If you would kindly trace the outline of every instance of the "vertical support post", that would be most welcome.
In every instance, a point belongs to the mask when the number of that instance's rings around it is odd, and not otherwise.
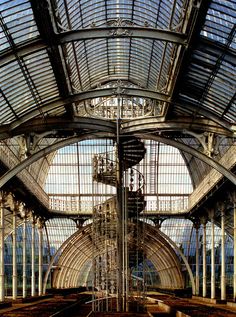
[[[215,239],[214,228],[215,230],[214,221],[214,214],[212,210],[211,215],[211,298],[214,299],[215,299]]]
[[[4,275],[4,216],[5,216],[4,212],[4,208],[5,196],[3,192],[0,192],[0,302],[3,302],[5,299],[5,291],[4,286],[5,282]]]
[[[207,271],[206,254],[206,219],[204,218],[202,223],[203,225],[203,274],[202,291],[202,296],[205,297],[206,297],[207,293]]]
[[[32,222],[31,240],[31,296],[35,296],[36,294],[36,290],[35,292],[36,287],[35,280],[35,221],[33,217]]]
[[[233,297],[234,303],[236,300],[236,201],[234,198],[234,273],[233,280],[234,280],[233,284],[234,286]]]
[[[225,213],[223,209],[221,211],[221,300],[226,300],[226,284],[225,267]]]
[[[198,221],[194,223],[194,225],[196,232],[196,277],[195,275],[196,290],[195,295],[198,296],[199,296],[199,283],[200,285],[199,280],[199,223]]]
[[[117,228],[117,258],[118,270],[117,275],[118,273],[117,280],[117,311],[123,311],[124,306],[123,299],[123,276],[124,272],[123,261],[123,227],[124,223],[123,210],[122,194],[123,188],[123,174],[122,157],[120,139],[120,104],[121,100],[120,99],[120,95],[118,95],[117,100],[118,104],[117,111],[117,128],[116,126],[117,134],[117,164],[116,162],[117,170],[117,182],[116,186],[117,190],[117,221],[118,219]]]
[[[42,251],[43,245],[43,225],[42,220],[38,218],[37,224],[38,226],[39,244],[39,254],[38,271],[38,295],[41,296],[42,294],[42,283],[43,265],[43,249]]]
[[[17,266],[16,245],[16,239],[17,221],[17,216],[19,204],[17,202],[14,207],[13,213],[12,230],[13,230],[12,237],[12,267],[13,265],[12,272],[12,296],[13,300],[16,300],[17,298]]]
[[[128,312],[129,310],[129,261],[128,242],[128,205],[127,207],[128,199],[128,191],[126,188],[124,191],[124,198],[123,202],[124,212],[124,239],[125,259],[125,311]]]
[[[26,218],[26,214],[25,212],[23,219],[23,239],[22,243],[23,243],[22,247],[23,251],[23,267],[22,271],[23,283],[23,288],[22,297],[25,298],[26,298],[27,294],[27,284],[26,267]]]

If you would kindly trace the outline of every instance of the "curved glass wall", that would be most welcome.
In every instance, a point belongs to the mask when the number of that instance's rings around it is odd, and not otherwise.
[[[12,234],[5,238],[5,260],[4,258],[5,264],[5,286],[6,296],[12,296],[12,273],[13,253]],[[23,227],[21,224],[16,231],[16,250],[17,272],[17,279],[18,295],[22,295],[23,273]],[[26,225],[26,266],[27,288],[27,294],[30,295],[31,277],[31,259],[32,259],[31,255],[32,237],[32,226],[29,222]],[[35,272],[36,290],[38,283],[38,265],[39,261],[38,254],[39,254],[38,243],[39,242],[37,229],[35,229]],[[46,235],[44,233],[43,252],[43,258],[44,258],[43,262],[46,263],[48,262],[48,257],[49,253],[48,244],[45,240]]]
[[[196,270],[196,231],[191,220],[185,219],[168,219],[163,222],[161,226],[161,230],[174,241],[183,253],[187,259],[189,263],[194,274],[195,274]],[[225,250],[226,258],[226,276],[228,288],[233,286],[233,238],[226,234]],[[215,269],[216,287],[220,289],[221,261],[221,228],[215,226],[214,234],[215,234],[214,244],[215,254]],[[206,239],[207,243],[206,247],[207,251],[207,280],[208,286],[210,289],[211,273],[211,251],[212,247],[211,240],[211,223],[208,222],[206,226]],[[201,226],[199,230],[199,253],[200,275],[200,286],[202,283],[202,270],[203,256],[202,252],[203,244],[203,227]]]
[[[51,208],[53,211],[78,214],[91,214],[93,204],[98,204],[112,197],[116,192],[115,187],[111,186],[105,186],[101,183],[96,184],[96,194],[93,190],[93,160],[96,154],[100,154],[104,160],[108,160],[115,161],[115,148],[112,140],[88,140],[68,146],[58,151],[51,166],[46,183],[45,190],[51,199]],[[144,191],[147,204],[146,208],[148,212],[163,212],[170,211],[175,212],[184,211],[188,206],[188,196],[193,190],[190,176],[184,160],[178,149],[153,141],[144,141],[146,150],[146,154],[142,161],[135,167],[144,177],[145,187]]]
[[[68,146],[58,151],[54,158],[48,177],[45,188],[51,199],[51,205],[52,211],[71,214],[78,217],[78,224],[81,225],[85,222],[87,218],[92,217],[92,210],[93,204],[101,204],[116,194],[115,187],[97,183],[93,188],[93,161],[95,155],[100,155],[105,160],[115,161],[116,151],[113,140],[88,140]],[[157,212],[174,212],[186,210],[187,206],[188,195],[192,192],[192,188],[191,179],[187,168],[185,162],[178,149],[153,141],[144,141],[146,150],[145,156],[141,162],[134,167],[134,183],[138,181],[135,178],[136,171],[140,173],[144,176],[145,187],[144,192],[146,203],[146,209],[150,216],[155,216]],[[145,280],[147,280],[149,285],[157,285],[158,281],[158,275],[151,262],[146,260],[144,266],[140,265],[132,271],[135,278],[143,276],[143,272],[145,272]],[[58,233],[55,228],[55,239]],[[134,188],[138,184],[133,184]],[[52,244],[55,240],[51,239]]]
[[[43,274],[47,271],[48,265],[51,259],[64,241],[70,236],[77,230],[75,222],[70,219],[55,219],[57,218],[46,221],[45,226],[43,232]],[[12,264],[13,260],[12,243],[12,234],[5,238],[5,284],[6,296],[12,296]],[[23,266],[23,227],[21,224],[17,229],[16,235],[17,243],[17,273],[18,295],[22,295]],[[31,268],[32,258],[31,254],[32,244],[32,226],[29,221],[26,226],[26,265],[27,287],[27,295],[30,295],[31,281]],[[35,266],[35,270],[36,292],[38,285],[38,264],[39,260],[38,256],[39,252],[38,244],[39,242],[37,229],[35,229],[35,255],[34,260]],[[50,289],[50,278],[47,285]]]
[[[68,238],[77,230],[76,224],[73,220],[65,218],[55,218],[47,221],[46,224],[47,232],[48,236],[48,240],[50,247],[50,253],[51,257],[54,256],[57,251],[63,243]]]
[[[95,154],[104,154],[113,160],[115,148],[112,140],[102,140],[88,140],[69,146],[58,151],[52,164],[46,184],[46,190],[54,202],[54,211],[69,213],[73,212],[79,217],[74,217],[75,220],[65,219],[62,213],[61,218],[51,219],[45,223],[47,228],[44,232],[43,252],[44,256],[44,273],[51,258],[66,239],[69,237],[91,217],[92,202],[100,203],[115,195],[115,187],[96,183],[96,193],[93,192],[93,158]],[[176,149],[154,141],[145,141],[146,154],[144,158],[135,168],[145,176],[145,200],[147,201],[146,210],[152,215],[151,220],[159,213],[169,211],[184,210],[186,200],[192,189],[191,180],[186,166],[180,152]],[[190,220],[173,218],[164,221],[160,229],[175,242],[187,258],[194,273],[195,271],[196,233]],[[5,244],[6,282],[7,294],[11,295],[12,271],[12,235],[6,238]],[[146,261],[144,269],[141,264],[133,274],[140,277],[144,271],[148,282],[155,286],[158,281],[158,277],[152,264]],[[226,251],[227,279],[228,286],[232,286],[233,254],[232,239],[227,236]],[[17,229],[17,254],[18,280],[19,290],[22,286],[22,225]],[[219,228],[215,226],[216,280],[219,287],[221,248],[221,233]],[[27,223],[27,287],[29,293],[30,287],[31,265],[31,225]],[[207,230],[207,274],[210,275],[211,229],[209,224]],[[38,236],[36,231],[36,252],[35,263],[36,267],[35,274],[37,284],[38,274]],[[202,229],[199,230],[200,262],[202,264]]]

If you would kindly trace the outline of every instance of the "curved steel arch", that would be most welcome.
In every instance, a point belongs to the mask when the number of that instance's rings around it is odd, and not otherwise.
[[[234,133],[231,127],[227,127],[220,123],[215,121],[214,118],[198,118],[194,120],[191,117],[187,118],[171,119],[164,121],[162,117],[158,118],[154,117],[146,117],[148,118],[135,119],[122,123],[122,133],[135,133],[141,130],[146,130],[146,131],[150,130],[159,131],[177,131],[181,132],[186,129],[191,129],[204,132],[206,131],[213,132],[220,135],[225,135],[229,137],[233,137]]]
[[[12,169],[5,173],[0,179],[0,188],[13,177],[26,168],[35,162],[39,159],[59,149],[71,144],[85,140],[89,139],[106,138],[110,138],[114,137],[114,133],[97,132],[96,134],[90,133],[85,134],[81,136],[72,137],[68,139],[57,142],[41,150],[40,150],[28,158],[27,158]]]
[[[11,127],[7,129],[10,130],[9,134],[16,136],[16,135],[27,134],[34,132],[35,133],[42,133],[50,131],[71,131],[69,132],[84,130],[82,129],[87,129],[91,130],[92,126],[94,131],[111,132],[116,132],[116,124],[114,121],[110,121],[105,119],[100,119],[93,117],[94,118],[86,117],[76,117],[72,120],[67,118],[56,117],[52,117],[47,119],[46,123],[41,121],[43,120],[37,119],[32,119],[27,122],[27,124],[23,124],[16,128],[17,129],[12,130]],[[1,136],[1,128],[0,130],[0,138]]]
[[[170,286],[172,278],[176,278],[176,285],[183,285],[180,276],[174,276],[178,271],[178,264],[176,254],[175,252],[179,253],[183,260],[187,268],[192,284],[193,294],[195,291],[195,286],[193,276],[189,265],[187,260],[175,244],[174,242],[172,243],[158,230],[150,225],[149,224],[149,228],[146,239],[151,242],[147,246],[150,252],[148,259],[153,257],[153,262],[158,272],[158,262],[161,261],[161,266],[163,286],[167,287]],[[78,259],[76,252],[83,252],[84,249],[87,249],[85,245],[86,243],[86,239],[91,242],[91,240],[86,238],[90,235],[91,224],[83,228],[82,228],[66,240],[57,251],[50,263],[44,279],[43,290],[45,294],[46,289],[47,281],[50,271],[58,255],[62,256],[60,264],[60,267],[63,267],[63,270],[58,271],[57,280],[57,287],[63,287],[68,284],[72,283],[72,279],[67,281],[68,274],[73,273],[73,280],[77,281],[78,277],[81,272],[78,268],[86,262],[85,258]],[[169,263],[164,261],[165,257],[170,260],[176,269],[176,270],[169,270],[168,266],[163,265]],[[159,240],[159,245],[165,248],[161,252],[159,247],[158,246],[156,250],[154,247]],[[68,254],[74,249],[73,256],[68,258]],[[83,253],[85,257],[90,258],[90,254],[85,254]],[[169,272],[170,276],[168,280],[168,275],[164,272]],[[153,240],[149,240],[148,236],[153,238]],[[76,244],[81,241],[81,246]],[[158,251],[162,253],[159,254]],[[71,285],[74,287],[76,285]],[[73,248],[71,251],[71,247]]]
[[[129,26],[121,27],[112,26],[108,27],[104,27],[85,29],[80,29],[76,30],[66,31],[62,33],[54,34],[58,45],[68,43],[75,41],[79,41],[92,39],[115,38],[140,38],[157,40],[162,41],[170,42],[182,45],[186,45],[187,36],[185,34],[173,31],[154,28],[148,28],[137,26]],[[39,51],[48,47],[42,40],[37,38],[32,40],[31,42],[24,43],[16,47],[17,56],[22,57]],[[10,49],[0,54],[0,66],[3,66],[10,62],[15,60],[15,54]],[[116,31],[125,31],[129,32],[118,32]],[[116,36],[113,36],[115,31]]]
[[[90,129],[92,124],[98,130],[102,129],[103,132],[111,132],[112,129],[116,130],[116,123],[113,121],[109,121],[105,119],[82,117],[76,117],[72,120],[66,118],[56,117],[48,118],[46,123],[39,119],[32,119],[14,129],[11,128],[11,125],[6,125],[0,128],[0,140],[5,138],[23,134],[36,133],[42,133],[53,130],[58,131],[70,131],[82,129]],[[220,135],[224,135],[228,137],[233,137],[233,132],[209,119],[199,118],[193,121],[192,118],[176,119],[171,119],[164,122],[162,117],[146,117],[148,118],[136,119],[122,122],[122,133],[134,133],[142,131],[157,131],[177,131],[181,132],[184,130],[192,129],[204,132],[206,131],[213,132]]]
[[[0,179],[0,189],[8,181],[24,169],[39,159],[49,154],[50,153],[70,144],[88,139],[107,138],[111,138],[116,135],[113,133],[98,132],[96,133],[88,133],[83,135],[79,137],[77,136],[64,140],[58,142],[53,144],[48,147],[41,150],[31,156],[20,163],[12,169],[5,173]],[[209,157],[202,153],[197,150],[177,141],[164,137],[151,134],[143,134],[137,133],[133,135],[142,139],[147,139],[152,140],[166,144],[172,146],[190,154],[204,162],[215,169],[224,176],[228,179],[236,186],[236,175],[227,169],[214,159]]]
[[[46,292],[47,281],[51,270],[55,260],[63,249],[64,250],[69,244],[73,245],[73,239],[77,237],[78,234],[82,233],[89,225],[86,225],[88,226],[82,228],[78,231],[77,231],[73,234],[65,241],[63,243],[58,249],[54,255],[53,256],[50,262],[47,270],[44,277],[43,286],[43,294],[47,293]]]
[[[199,159],[218,171],[220,173],[223,175],[235,185],[236,185],[236,175],[227,169],[222,165],[218,162],[212,158],[209,157],[201,152],[182,143],[175,140],[164,137],[158,135],[154,135],[150,133],[145,134],[139,133],[133,135],[142,139],[144,139],[153,140],[159,142],[175,147],[184,152],[186,152]]]
[[[178,247],[175,242],[170,239],[167,235],[162,232],[160,233],[163,237],[163,238],[167,240],[169,244],[171,244],[173,248],[177,251],[183,260],[188,271],[192,285],[192,292],[194,296],[196,293],[196,288],[194,279],[192,271],[190,267],[186,258],[182,252]]]
[[[152,241],[147,238],[147,243],[145,243],[147,247],[147,258],[149,259],[153,259],[153,263],[158,271],[164,287],[171,287],[171,281],[175,281],[175,287],[183,287],[183,283],[182,276],[180,273],[177,258],[172,255],[176,255],[171,248],[168,248],[168,244],[162,244],[167,242],[159,235],[157,240],[157,235],[152,232],[151,227],[149,227],[150,231],[146,234],[154,241]],[[72,277],[67,277],[72,273],[78,275],[76,279],[77,280],[80,272],[79,268],[81,267],[81,262],[82,264],[86,263],[87,259],[79,259],[76,252],[82,252],[82,249],[87,246],[82,245],[86,242],[81,237],[80,242],[79,239],[76,239],[76,243],[81,242],[80,247],[76,247],[73,242],[72,248],[75,249],[75,252],[68,247],[64,249],[59,265],[61,269],[56,277],[57,285],[58,288],[62,288],[66,286],[66,284]],[[166,264],[172,262],[171,268]],[[157,250],[153,247],[159,244]],[[148,250],[152,252],[150,257],[149,254]],[[87,258],[91,258],[91,256],[87,254]],[[71,285],[72,287],[76,287],[78,285]],[[73,255],[69,256],[72,250]],[[91,245],[91,240],[87,239],[90,243]],[[168,280],[167,284],[164,282]],[[160,249],[162,250],[160,254]],[[168,272],[168,275],[165,273]]]
[[[144,98],[148,98],[158,100],[165,102],[170,102],[170,96],[166,94],[152,90],[145,89],[139,88],[129,87],[125,85],[122,85],[118,87],[110,87],[90,90],[77,93],[73,94],[66,98],[58,98],[51,102],[43,104],[42,106],[37,108],[37,110],[33,110],[23,116],[18,120],[14,121],[11,125],[12,128],[14,128],[28,120],[38,116],[39,110],[43,112],[47,112],[62,106],[66,106],[76,102],[81,102],[90,99],[112,96],[117,96],[118,94],[122,96],[129,96],[131,97],[136,96]],[[119,80],[119,78],[116,79]]]
[[[135,38],[150,39],[174,43],[182,45],[187,45],[187,35],[185,34],[173,31],[161,29],[156,28],[135,26],[113,26],[94,28],[86,29],[82,29],[67,31],[56,35],[57,40],[59,44],[69,43],[75,41],[88,40],[92,39],[129,38]]]

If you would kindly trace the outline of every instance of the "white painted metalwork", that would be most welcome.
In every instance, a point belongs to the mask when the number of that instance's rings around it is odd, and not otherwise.
[[[225,211],[223,210],[221,210],[221,300],[226,300],[226,273],[225,256]]]
[[[199,274],[199,224],[197,224],[195,225],[196,233],[196,276],[195,280],[196,286],[196,296],[199,296],[200,277]]]
[[[26,273],[27,267],[26,268],[27,263],[26,254],[26,238],[27,240],[26,233],[26,224],[27,218],[25,213],[23,220],[23,232],[22,249],[23,250],[22,261],[23,262],[22,265],[23,265],[22,272],[22,294],[23,298],[26,298],[27,294],[27,277]]]
[[[206,221],[207,220],[203,219],[203,224],[202,222],[203,230],[203,242],[202,247],[203,253],[202,257],[203,261],[202,266],[203,270],[202,275],[202,296],[205,297],[207,296],[207,270],[206,253]]]
[[[214,299],[215,299],[216,294],[215,293],[215,228],[213,215],[212,213],[211,224],[211,298]]]
[[[35,296],[36,294],[36,289],[35,272],[35,221],[33,218],[32,222],[31,241],[31,296]]]
[[[38,251],[38,295],[41,296],[43,288],[42,290],[43,269],[43,233],[43,228],[42,219],[41,221],[38,217],[37,221],[38,233],[39,238]]]
[[[17,297],[17,245],[16,240],[17,220],[18,206],[16,203],[14,210],[13,209],[12,231],[13,229],[12,236],[12,298],[15,300]]]

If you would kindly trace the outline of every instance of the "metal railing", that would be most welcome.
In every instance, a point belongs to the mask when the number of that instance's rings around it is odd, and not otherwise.
[[[49,207],[51,211],[59,212],[64,213],[64,212],[68,214],[73,213],[71,214],[77,213],[81,213],[86,214],[84,213],[92,214],[93,206],[93,201],[91,196],[91,200],[85,201],[81,201],[77,199],[67,199],[57,198],[50,196],[49,197]]]
[[[163,213],[167,214],[178,213],[185,213],[188,211],[189,205],[189,196],[184,195],[177,198],[169,197],[162,197],[165,199],[149,200],[147,198],[147,204],[146,211],[144,212],[149,213],[161,214]]]
[[[188,211],[188,196],[184,195],[178,198],[168,197],[163,197],[166,199],[153,200],[149,200],[148,197],[144,197],[147,202],[147,205],[145,213],[151,213],[155,214],[162,213],[184,213]],[[49,199],[49,204],[51,211],[70,214],[92,214],[93,210],[93,201],[91,196],[91,200],[84,201],[80,201],[75,199],[70,199],[56,198],[52,196]],[[104,201],[109,198],[104,197]],[[101,205],[103,202],[100,202]]]

